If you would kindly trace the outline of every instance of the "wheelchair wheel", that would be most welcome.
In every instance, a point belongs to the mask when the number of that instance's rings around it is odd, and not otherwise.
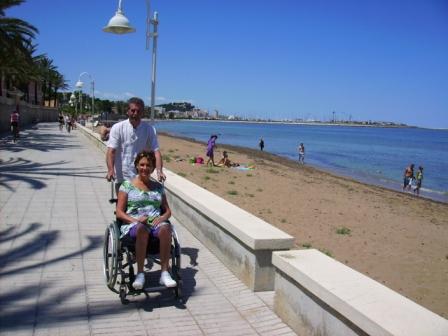
[[[119,244],[118,227],[116,223],[111,223],[105,232],[104,240],[103,255],[104,258],[103,263],[103,271],[104,277],[106,284],[111,291],[118,293],[117,289],[115,287],[117,281],[118,269],[118,264]]]
[[[182,296],[182,281],[180,273],[181,269],[181,249],[177,239],[177,235],[176,234],[173,238],[173,244],[171,253],[172,273],[174,279],[177,283],[177,285],[174,289],[174,293],[176,298],[181,298]]]

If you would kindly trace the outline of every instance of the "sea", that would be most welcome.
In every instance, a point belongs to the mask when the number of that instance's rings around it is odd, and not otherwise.
[[[184,121],[156,121],[155,126],[158,131],[206,142],[213,133],[218,135],[217,144],[227,144],[257,149],[260,137],[264,139],[265,151],[294,160],[298,159],[297,147],[302,142],[306,148],[305,164],[336,174],[352,178],[365,183],[381,186],[398,191],[402,191],[403,172],[411,163],[415,163],[415,173],[420,165],[424,168],[424,178],[421,196],[448,203],[448,130],[413,128],[373,127],[282,123],[262,123],[219,121]]]

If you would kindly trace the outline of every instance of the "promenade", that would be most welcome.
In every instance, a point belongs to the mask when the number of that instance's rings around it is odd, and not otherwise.
[[[253,293],[241,282],[208,250],[173,218],[181,240],[184,303],[176,301],[171,292],[129,297],[129,304],[122,305],[117,294],[113,293],[105,286],[102,271],[103,256],[102,251],[104,230],[114,218],[114,206],[109,204],[110,186],[105,180],[105,156],[76,130],[70,133],[60,132],[56,123],[44,123],[33,129],[24,130],[19,143],[13,144],[4,138],[0,139],[0,335],[195,335],[296,335],[272,312],[273,292]]]

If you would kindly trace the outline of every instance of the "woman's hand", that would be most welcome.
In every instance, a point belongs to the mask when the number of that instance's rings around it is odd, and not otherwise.
[[[148,216],[142,216],[137,219],[138,222],[146,225],[147,224]]]
[[[160,223],[164,221],[165,220],[161,217],[157,217],[153,220],[152,224],[153,222],[153,227],[156,228]]]

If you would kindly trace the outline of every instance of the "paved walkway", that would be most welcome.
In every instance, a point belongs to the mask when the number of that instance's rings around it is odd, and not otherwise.
[[[243,284],[208,250],[177,222],[176,227],[181,238],[185,304],[177,303],[170,293],[133,297],[128,305],[122,305],[117,295],[106,288],[102,275],[102,244],[104,229],[113,219],[113,206],[109,204],[110,186],[105,181],[105,162],[103,154],[95,148],[78,131],[60,132],[56,123],[38,124],[38,129],[24,130],[18,145],[0,138],[0,335],[122,335],[295,335],[272,311],[273,292],[253,293]]]

